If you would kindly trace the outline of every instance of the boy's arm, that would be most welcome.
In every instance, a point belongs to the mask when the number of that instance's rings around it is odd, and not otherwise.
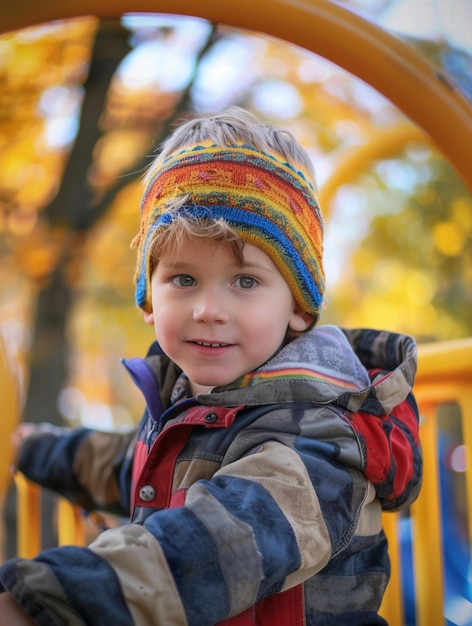
[[[392,409],[389,414],[375,415],[361,411],[351,415],[349,421],[363,443],[366,459],[366,463],[363,470],[368,479],[373,483],[383,510],[390,511],[401,510],[416,500],[421,489],[423,465],[422,452],[419,436],[419,410],[414,396],[411,391],[405,399]],[[371,376],[375,376],[375,371],[370,371]]]
[[[370,329],[342,329],[359,359],[367,370],[371,381],[369,394],[360,408],[346,417],[356,432],[365,454],[364,472],[374,486],[383,509],[391,511],[399,510],[411,504],[417,497],[421,487],[423,466],[422,453],[419,435],[419,412],[413,391],[414,382],[417,369],[417,348],[414,339],[409,336]]]
[[[149,615],[154,625],[215,623],[242,612],[263,597],[299,583],[324,568],[333,554],[345,549],[347,537],[355,535],[365,504],[372,513],[375,495],[373,488],[361,472],[331,461],[328,446],[311,444],[297,451],[278,442],[267,442],[249,454],[223,467],[209,480],[198,481],[188,488],[185,506],[154,511],[140,524],[129,524],[104,532],[87,548],[67,546],[42,552],[36,559],[8,562],[0,568],[0,580],[31,614],[41,608],[45,623],[52,624],[57,617],[70,626],[83,626],[100,616],[101,622],[125,626],[149,623]],[[362,543],[367,526],[374,534],[381,532],[380,509],[374,506],[375,516],[363,530]]]
[[[61,428],[48,424],[22,424],[13,435],[12,443],[17,449],[17,467],[28,479],[62,495],[86,510],[98,509],[128,516],[131,465],[136,430],[125,433],[106,433],[84,428]]]
[[[10,594],[6,593],[0,593],[0,626],[35,626],[35,622],[32,619],[18,603],[14,601]]]

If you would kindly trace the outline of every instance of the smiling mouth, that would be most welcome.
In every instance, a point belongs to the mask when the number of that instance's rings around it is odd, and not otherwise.
[[[214,348],[228,347],[228,346],[232,344],[225,343],[213,342],[197,341],[199,340],[191,342],[194,343],[200,346]]]

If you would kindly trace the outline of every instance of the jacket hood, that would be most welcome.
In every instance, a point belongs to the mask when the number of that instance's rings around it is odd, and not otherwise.
[[[291,403],[306,403],[313,406],[328,405],[339,407],[344,414],[342,420],[336,411],[336,428],[332,431],[333,421],[329,419],[330,411],[323,413],[325,420],[315,420],[316,412],[310,412],[308,420],[314,439],[321,431],[323,440],[327,435],[339,445],[339,458],[360,469],[374,486],[383,510],[396,510],[414,501],[421,487],[422,459],[418,433],[418,412],[412,389],[416,372],[417,354],[415,341],[408,336],[369,329],[345,330],[332,326],[319,326],[289,343],[264,365],[224,388],[214,388],[211,393],[197,395],[196,401],[201,405],[227,408],[266,405],[286,406]],[[169,398],[182,371],[163,353],[156,341],[145,359],[132,359],[123,362],[144,394],[150,418],[158,423],[171,403]],[[195,406],[195,399],[188,399],[187,406]],[[356,445],[352,447],[354,432]]]
[[[353,412],[361,410],[374,415],[387,414],[407,397],[413,386],[417,364],[416,344],[412,338],[405,335],[367,329],[344,330],[334,326],[318,326],[287,344],[271,359],[257,369],[227,386],[213,389],[211,393],[199,394],[197,398],[199,403],[210,406],[254,406],[277,403],[310,402],[321,404],[333,404]],[[135,358],[122,361],[145,396],[150,413],[156,419],[169,404],[171,391],[181,371],[162,351],[155,341],[145,359]]]
[[[334,326],[327,325],[318,327],[290,342],[271,359],[259,368],[227,386],[214,389],[211,393],[198,395],[198,401],[203,404],[232,406],[242,404],[250,406],[272,403],[302,402],[306,401],[324,404],[332,403],[354,412],[360,410],[379,415],[390,412],[392,408],[404,400],[413,387],[417,361],[415,341],[410,337],[389,332],[363,329],[344,330]],[[373,383],[371,371],[376,372]]]

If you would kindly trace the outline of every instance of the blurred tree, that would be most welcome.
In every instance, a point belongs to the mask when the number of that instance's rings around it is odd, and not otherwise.
[[[5,236],[1,255],[8,257],[10,252],[37,287],[33,337],[28,357],[28,379],[23,416],[24,421],[64,424],[64,416],[58,408],[59,391],[67,384],[70,353],[67,327],[79,280],[85,242],[97,221],[101,219],[120,190],[138,176],[148,161],[153,147],[167,134],[172,119],[187,108],[190,87],[196,75],[191,72],[187,85],[178,93],[172,94],[160,103],[159,114],[129,118],[130,108],[118,112],[113,107],[116,88],[114,81],[118,68],[130,50],[128,42],[131,33],[119,22],[101,22],[90,29],[96,32],[90,39],[91,46],[76,135],[68,151],[62,154],[62,169],[50,193],[50,200],[43,207],[39,198],[32,198],[29,207],[20,196],[21,192],[6,181],[3,190],[11,189],[11,195],[4,194],[3,211]],[[195,58],[196,65],[213,43],[215,31],[211,27]],[[51,519],[50,498],[43,496],[43,517]],[[25,211],[30,213],[29,226],[23,231],[14,224],[20,224]],[[55,542],[46,529],[43,539],[45,546]],[[120,174],[133,167],[135,172],[125,178]],[[34,77],[31,84],[25,81],[27,89],[35,91]],[[20,151],[20,169],[25,155]],[[34,106],[29,113],[34,120]],[[111,135],[113,150],[109,149]],[[164,28],[161,36],[167,36]]]
[[[333,206],[329,229],[345,230],[346,235],[340,238],[344,263],[342,273],[333,288],[329,288],[329,314],[333,322],[350,326],[380,326],[400,329],[413,335],[421,342],[471,336],[472,329],[472,195],[450,165],[435,151],[426,137],[415,136],[411,128],[396,126],[391,137],[377,133],[351,157],[347,180],[341,180],[334,174],[328,186],[335,186],[337,193]],[[465,52],[452,46],[444,40],[432,41],[403,36],[404,40],[453,78],[468,99],[472,98],[471,57]],[[391,149],[380,156],[375,154],[382,142],[391,144]]]
[[[94,191],[88,183],[90,165],[93,160],[93,152],[101,134],[99,122],[103,112],[111,80],[119,64],[129,50],[127,40],[129,33],[117,22],[99,24],[92,49],[87,79],[84,84],[84,92],[78,132],[66,161],[56,194],[51,201],[42,211],[39,218],[48,237],[55,242],[54,249],[55,253],[41,280],[35,320],[34,340],[29,361],[29,385],[24,415],[25,421],[42,421],[63,422],[57,408],[58,389],[62,387],[67,375],[67,341],[66,326],[70,308],[77,264],[80,260],[85,233],[92,227],[105,208],[97,199]]]
[[[68,367],[68,346],[67,321],[83,258],[83,246],[97,221],[102,217],[119,191],[137,177],[147,163],[152,149],[168,132],[172,119],[188,107],[189,92],[195,73],[191,74],[187,85],[178,93],[164,98],[157,115],[144,115],[139,111],[139,120],[133,107],[121,106],[123,110],[117,112],[114,79],[120,64],[130,51],[129,40],[130,32],[118,22],[102,22],[97,25],[89,60],[87,76],[83,84],[83,93],[77,133],[69,152],[63,156],[64,165],[56,183],[57,189],[45,207],[37,206],[38,215],[32,237],[16,240],[11,249],[17,261],[39,286],[34,324],[34,337],[29,356],[29,382],[24,413],[24,420],[63,422],[57,407],[58,391],[66,384]],[[11,198],[4,208],[4,215],[11,213],[10,221],[20,221],[24,207],[18,198]],[[207,39],[202,44],[199,54],[203,56],[213,43],[215,29],[210,29]],[[133,167],[135,171],[125,177],[120,175]],[[167,32],[164,28],[161,36],[166,36]],[[11,199],[16,205],[12,209]]]
[[[457,222],[470,197],[417,129],[400,154],[369,155],[369,146],[384,135],[393,135],[411,124],[376,91],[321,58],[278,40],[199,20],[166,16],[149,16],[138,25],[128,17],[120,23],[99,23],[92,17],[56,23],[0,38],[0,79],[2,83],[0,129],[0,250],[4,270],[0,269],[3,312],[12,290],[23,288],[25,301],[33,304],[23,326],[35,325],[29,358],[31,369],[25,419],[79,422],[85,420],[105,426],[135,422],[142,403],[124,383],[125,375],[117,357],[143,351],[152,337],[134,308],[132,289],[133,257],[128,245],[136,230],[140,188],[135,182],[180,113],[217,111],[232,103],[246,106],[268,121],[293,130],[313,159],[320,189],[332,178],[345,151],[364,151],[353,179],[336,181],[336,201],[322,207],[329,213],[326,262],[329,278],[328,304],[323,320],[348,325],[388,326],[427,337],[463,336],[472,332],[466,313],[451,295],[441,300],[435,280],[446,282],[462,257],[425,253],[434,249],[433,234],[444,245],[455,228],[466,237],[467,230]],[[58,119],[76,120],[74,130],[57,133]],[[453,323],[437,324],[436,314],[442,305]],[[468,290],[461,285],[455,292],[461,303]],[[39,143],[44,128],[50,133],[49,144]],[[467,280],[465,269],[457,280]]]
[[[157,146],[182,114],[218,111],[231,104],[244,106],[276,125],[291,129],[312,157],[321,191],[335,181],[323,209],[328,217],[326,245],[328,304],[322,320],[346,326],[389,327],[427,340],[472,335],[471,302],[471,196],[420,131],[376,91],[322,58],[276,39],[196,19],[149,15],[139,24],[128,16],[118,23],[85,18],[54,23],[0,37],[0,326],[10,352],[26,353],[24,420],[82,423],[103,428],[132,425],[139,418],[142,403],[120,364],[119,357],[143,353],[153,336],[134,307],[132,280],[134,257],[128,246],[138,227],[139,179]],[[439,45],[422,49],[433,59],[446,49],[448,62],[464,68],[468,60]],[[350,172],[339,167],[348,153],[352,153]]]
[[[330,301],[334,321],[350,326],[373,325],[389,328],[405,328],[421,342],[470,336],[472,332],[472,199],[468,191],[445,161],[427,149],[410,146],[409,150],[373,163],[349,188],[349,194],[361,204],[365,193],[378,200],[378,207],[374,214],[363,214],[362,237],[355,245]],[[350,219],[356,220],[355,213],[349,218],[340,210],[332,217],[349,228]],[[344,195],[341,189],[340,207]],[[350,226],[359,230],[359,224]]]

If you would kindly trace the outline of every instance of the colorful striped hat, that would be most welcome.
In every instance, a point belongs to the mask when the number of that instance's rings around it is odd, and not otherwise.
[[[267,254],[286,280],[296,300],[305,311],[318,317],[323,299],[324,275],[322,259],[323,243],[323,223],[314,188],[305,168],[292,166],[278,153],[271,151],[262,152],[249,145],[227,146],[221,147],[209,142],[202,142],[171,154],[149,175],[141,204],[141,229],[133,244],[139,246],[135,279],[136,304],[147,312],[151,311],[150,276],[150,254],[157,231],[171,222],[176,211],[167,209],[171,200],[189,194],[189,199],[181,210],[196,217],[223,218],[237,233],[242,241],[255,245]]]

